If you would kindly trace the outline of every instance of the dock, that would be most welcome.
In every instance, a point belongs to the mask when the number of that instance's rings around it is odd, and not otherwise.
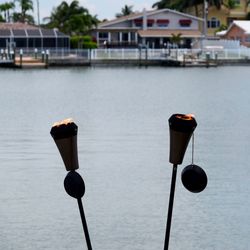
[[[162,49],[150,49],[146,50],[132,49],[78,49],[76,50],[68,49],[66,50],[54,50],[39,51],[35,53],[32,51],[23,51],[22,55],[19,50],[10,55],[6,55],[0,59],[0,67],[19,68],[27,69],[36,68],[62,67],[89,66],[151,66],[174,67],[214,67],[226,65],[250,65],[250,50],[225,50],[218,53],[213,51],[209,53],[205,51],[189,49],[173,49],[169,51]],[[15,59],[7,59],[12,58],[11,55],[15,55]]]
[[[16,58],[15,63],[16,66],[20,68],[44,68],[46,67],[46,63],[41,60],[43,59],[31,57],[23,57],[22,59],[20,58]]]

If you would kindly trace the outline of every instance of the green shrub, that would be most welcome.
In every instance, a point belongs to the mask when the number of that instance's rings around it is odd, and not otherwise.
[[[73,49],[78,48],[79,43],[79,39],[80,40],[78,36],[73,36],[75,37],[71,37],[70,40],[70,47]]]
[[[92,41],[88,42],[84,42],[83,44],[83,48],[88,49],[93,49],[97,48],[97,43]]]
[[[90,48],[91,49],[97,48],[97,43],[92,40],[91,36],[87,36],[87,35],[85,36],[72,36],[70,39],[70,46],[72,49],[76,49],[78,48],[82,49],[82,48],[86,49]]]

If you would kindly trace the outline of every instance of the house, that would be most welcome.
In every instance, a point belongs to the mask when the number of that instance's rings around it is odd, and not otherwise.
[[[241,45],[243,45],[249,47],[250,47],[250,21],[246,21],[236,20],[238,21],[233,21],[233,22],[229,27],[227,31],[220,32],[218,35],[220,35],[221,38],[231,40],[236,40],[240,41]]]
[[[113,20],[100,23],[97,28],[93,31],[93,35],[95,38],[99,47],[137,47],[140,45],[146,45],[151,48],[160,48],[166,46],[173,36],[180,36],[182,46],[189,48],[194,41],[199,41],[203,36],[201,30],[203,19],[169,9],[154,10],[146,11],[144,8],[143,12],[140,12],[118,18]]]
[[[250,7],[248,3],[248,0],[233,0],[235,1],[235,5],[230,8],[228,3],[227,2],[224,6],[223,4],[219,10],[216,6],[208,6],[206,20],[207,18],[207,35],[211,37],[215,35],[215,34],[221,26],[225,26],[229,27],[233,20],[245,20],[247,16],[250,11]],[[186,9],[185,12],[186,13],[197,16],[201,18],[205,17],[204,16],[204,8],[203,4],[198,5],[198,6]]]
[[[21,23],[0,23],[0,48],[5,48],[10,45],[10,44],[16,48],[24,48],[31,49],[38,48],[36,49],[57,48],[69,48],[70,44],[70,37],[61,32],[56,29],[46,29],[39,27],[27,24]]]

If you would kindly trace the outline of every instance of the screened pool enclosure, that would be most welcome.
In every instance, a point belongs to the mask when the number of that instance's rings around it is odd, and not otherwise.
[[[70,44],[70,37],[61,32],[56,29],[46,29],[26,24],[18,23],[0,23],[0,48],[5,48],[11,45],[11,46],[17,48],[21,48],[33,49],[35,48],[40,49],[44,49],[51,48],[49,49],[65,48],[69,48]]]

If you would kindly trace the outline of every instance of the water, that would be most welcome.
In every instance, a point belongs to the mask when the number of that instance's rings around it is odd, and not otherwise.
[[[177,68],[155,68],[90,68],[35,70],[0,70],[0,115],[1,119],[0,142],[0,249],[10,250],[57,249],[86,249],[81,226],[77,202],[66,194],[63,187],[63,182],[66,172],[56,147],[49,133],[53,122],[70,117],[74,118],[79,128],[78,139],[80,170],[86,185],[86,192],[83,201],[93,248],[103,250],[156,250],[163,249],[171,174],[172,168],[168,161],[169,143],[168,118],[174,113],[195,113],[198,124],[195,133],[195,162],[206,170],[209,180],[207,189],[199,194],[191,194],[182,186],[180,177],[183,167],[191,163],[191,151],[189,147],[182,165],[178,167],[177,183],[170,242],[170,249],[181,250],[222,250],[250,250],[249,236],[250,232],[249,198],[250,154],[250,111],[249,107],[250,79],[249,67],[197,68],[193,69]]]

